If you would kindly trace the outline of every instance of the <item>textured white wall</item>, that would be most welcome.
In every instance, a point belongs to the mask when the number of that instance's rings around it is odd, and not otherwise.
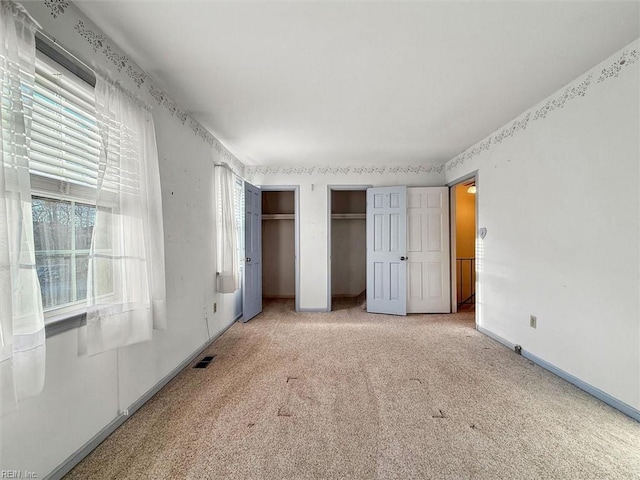
[[[0,418],[0,469],[35,472],[39,478],[43,478],[115,418],[118,414],[116,352],[112,351],[91,357],[77,353],[82,340],[78,338],[78,331],[71,331],[47,339],[45,387],[39,396],[26,399],[19,404],[19,411]]]
[[[159,105],[150,95],[148,80],[138,89],[124,68],[120,73],[101,50],[94,51],[93,46],[76,28],[80,20],[86,28],[99,33],[72,5],[64,13],[54,18],[42,2],[30,2],[24,5],[47,32],[87,64],[95,61],[152,106],[158,144],[162,190],[167,291],[168,330],[154,331],[153,340],[91,357],[81,353],[83,329],[69,331],[47,339],[46,346],[47,358],[45,388],[40,395],[22,402],[17,412],[0,419],[0,468],[34,472],[42,479],[62,463],[184,360],[234,319],[234,296],[217,294],[215,287],[215,222],[214,161],[220,160],[220,154],[195,133],[164,105]],[[218,302],[217,313],[213,313],[213,302]]]
[[[639,90],[639,45],[636,41],[530,111],[526,122],[526,112],[513,123],[479,143],[484,147],[470,150],[448,163],[447,182],[478,170],[479,227],[487,228],[486,238],[478,243],[479,294],[478,324],[634,408],[640,408],[640,190],[638,186],[640,157]],[[537,329],[529,328],[529,314],[537,315]]]

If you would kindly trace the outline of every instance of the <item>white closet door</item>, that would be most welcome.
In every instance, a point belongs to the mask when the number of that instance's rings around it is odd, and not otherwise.
[[[262,206],[261,189],[245,182],[245,269],[243,294],[243,323],[258,315],[262,310],[262,233],[261,228],[262,216],[261,212]]]
[[[445,187],[412,187],[407,189],[407,252],[408,256],[407,269],[408,290],[407,295],[407,313],[451,313],[450,278],[449,204],[449,189]]]
[[[406,315],[407,288],[406,253],[406,187],[402,186],[370,188],[367,191],[367,312],[400,315]]]

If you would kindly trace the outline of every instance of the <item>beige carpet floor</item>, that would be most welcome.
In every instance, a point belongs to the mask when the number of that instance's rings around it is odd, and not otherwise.
[[[186,368],[69,474],[68,479],[477,479],[640,479],[640,424],[613,409],[474,330],[473,313],[396,317],[366,314],[359,305],[341,303],[333,313],[294,313],[292,301],[266,302],[264,312],[248,324],[235,324],[205,352],[217,356],[207,369]]]

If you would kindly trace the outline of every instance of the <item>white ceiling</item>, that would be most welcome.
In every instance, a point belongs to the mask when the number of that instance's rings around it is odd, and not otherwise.
[[[323,2],[103,1],[81,2],[77,5],[164,89],[248,165],[307,165],[443,163],[640,36],[640,2],[515,2]]]

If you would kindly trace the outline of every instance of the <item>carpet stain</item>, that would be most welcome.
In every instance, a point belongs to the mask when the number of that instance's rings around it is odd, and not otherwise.
[[[281,407],[278,409],[277,416],[282,417],[291,417],[292,415],[292,413],[285,407]]]
[[[432,418],[443,419],[444,419],[448,418],[446,414],[442,411],[444,410],[439,409],[439,413],[435,415],[432,415]]]

